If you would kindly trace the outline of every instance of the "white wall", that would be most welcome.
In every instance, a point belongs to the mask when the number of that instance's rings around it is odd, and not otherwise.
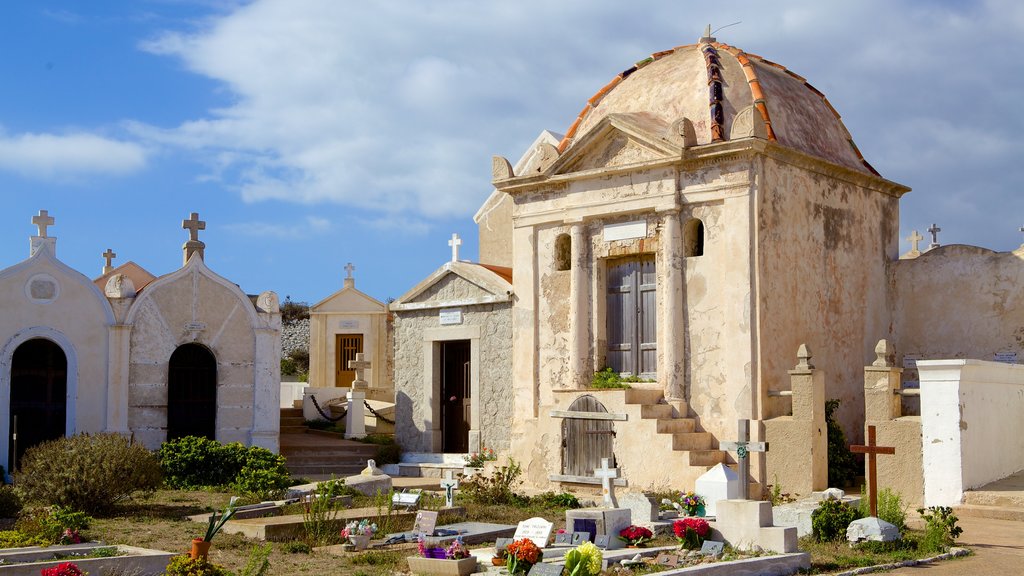
[[[979,487],[1024,469],[1024,366],[977,360],[922,360],[917,363],[921,384],[922,443],[926,506],[948,506],[960,504],[965,490]]]

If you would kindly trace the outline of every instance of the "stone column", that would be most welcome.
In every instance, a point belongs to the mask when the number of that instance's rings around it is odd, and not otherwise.
[[[589,260],[588,239],[585,233],[585,226],[581,220],[571,223],[570,234],[571,241],[570,324],[569,344],[570,358],[570,388],[586,388],[590,378],[588,367],[589,361],[589,347],[590,343],[589,332],[590,321]]]
[[[864,370],[865,422],[889,421],[898,418],[902,415],[901,397],[898,393],[901,387],[901,368],[897,368],[892,365],[892,360],[894,353],[892,346],[884,339],[879,341],[876,347],[876,360]]]
[[[130,347],[130,336],[132,325],[116,323],[109,327],[108,370],[110,384],[107,389],[107,409],[105,431],[125,435],[131,434],[128,428],[128,414]]]
[[[254,389],[252,430],[251,435],[251,445],[265,448],[275,453],[279,453],[280,413],[280,331],[281,322],[279,314],[265,315],[260,316],[270,316],[267,326],[261,326],[255,330],[256,342],[256,352],[253,365]]]
[[[769,444],[769,450],[765,455],[766,468],[764,482],[771,484],[778,484],[786,492],[802,495],[827,488],[828,476],[827,431],[824,414],[825,396],[824,373],[811,365],[811,355],[806,345],[800,345],[798,353],[798,364],[789,372],[791,380],[792,415],[779,417],[764,421],[765,438]]]
[[[662,363],[659,367],[659,379],[663,381],[665,398],[669,400],[685,400],[683,363],[685,339],[684,334],[683,296],[684,284],[684,264],[681,229],[678,209],[664,213],[661,243],[662,261],[659,266],[664,270],[662,275],[664,279],[663,313],[659,319],[661,338],[659,345],[663,347]]]

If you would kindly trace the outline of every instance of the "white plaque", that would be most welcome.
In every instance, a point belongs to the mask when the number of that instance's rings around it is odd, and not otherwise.
[[[513,537],[516,540],[525,538],[529,539],[540,548],[545,548],[549,540],[553,527],[553,523],[539,517],[535,517],[523,521],[518,524],[517,529]]]
[[[202,322],[198,322],[192,321],[194,322],[187,322],[185,325],[185,331],[202,331],[206,329],[207,325]]]
[[[646,220],[605,225],[603,229],[603,237],[604,241],[624,240],[638,238],[643,238],[647,236],[647,224]]]
[[[339,321],[339,328],[344,329],[358,329],[360,324],[358,320],[348,319],[344,319]]]
[[[439,313],[439,321],[440,325],[455,325],[462,324],[462,316],[461,309],[454,308],[452,309],[441,309]]]
[[[1013,364],[1017,363],[1017,352],[996,352],[994,355],[994,361],[999,362]]]

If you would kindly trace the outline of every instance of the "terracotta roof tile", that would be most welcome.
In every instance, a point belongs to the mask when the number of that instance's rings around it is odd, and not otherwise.
[[[651,56],[646,58],[635,63],[635,68],[639,69],[649,64],[655,60],[653,56]]]

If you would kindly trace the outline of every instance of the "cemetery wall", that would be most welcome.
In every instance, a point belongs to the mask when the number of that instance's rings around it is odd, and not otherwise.
[[[963,491],[979,487],[1024,469],[1024,420],[1020,416],[1024,411],[1024,366],[977,360],[926,360],[918,363],[921,380],[921,411],[925,506],[954,506],[961,502]]]

